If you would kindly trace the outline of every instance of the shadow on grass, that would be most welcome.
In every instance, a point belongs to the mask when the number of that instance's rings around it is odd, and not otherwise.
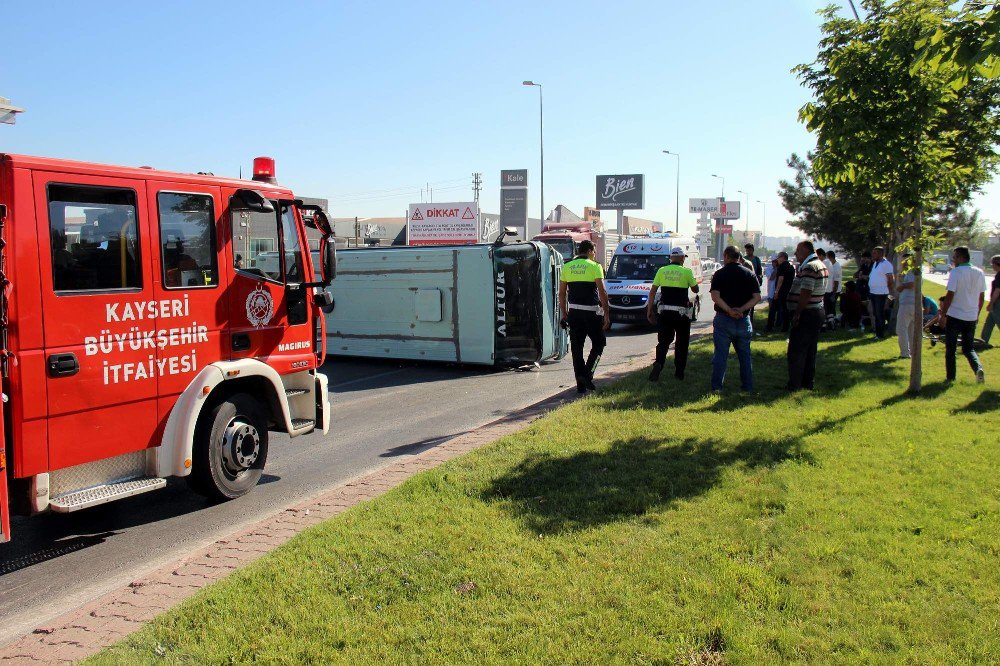
[[[567,457],[540,455],[527,459],[507,474],[495,480],[483,494],[485,499],[509,502],[511,513],[521,517],[534,532],[553,533],[587,528],[643,515],[649,511],[668,507],[676,501],[701,495],[717,484],[727,466],[748,469],[775,466],[791,458],[813,465],[813,458],[800,450],[800,440],[776,441],[764,439],[747,439],[734,446],[714,439],[700,439],[691,437],[679,442],[662,439],[641,438],[614,442],[609,450],[602,452],[583,451]]]
[[[950,388],[944,381],[927,384],[918,395],[904,393],[877,400],[845,405],[858,409],[851,413],[830,415],[797,428],[793,436],[780,437],[744,432],[739,442],[693,436],[682,439],[644,437],[615,441],[607,451],[582,451],[566,456],[536,454],[496,480],[483,492],[483,499],[501,501],[534,532],[548,533],[582,529],[639,516],[706,493],[719,482],[728,467],[743,470],[772,467],[791,460],[805,464],[815,464],[814,458],[805,449],[806,438],[825,431],[836,430],[855,420],[907,401],[934,401]],[[658,410],[681,409],[691,414],[701,412],[726,412],[748,407],[780,408],[776,403],[790,395],[784,388],[788,373],[783,344],[754,347],[755,380],[761,391],[750,395],[736,392],[734,387],[703,405],[710,391],[711,344],[692,345],[685,382],[665,377],[658,383],[650,383],[643,372],[609,386],[587,401],[611,420],[635,409]],[[820,349],[816,389],[806,394],[829,397],[833,404],[839,395],[862,383],[903,386],[905,369],[894,357],[870,360],[851,354],[859,347],[879,343],[871,338],[849,337],[841,332],[843,339],[827,338],[829,346]],[[988,391],[963,410],[974,411],[990,409],[998,394]],[[784,412],[775,413],[774,419],[784,418]],[[734,371],[735,359],[731,359],[730,371]]]
[[[685,408],[710,394],[711,361],[713,353],[711,341],[692,345],[686,372],[686,381],[672,379],[672,358],[668,362],[659,383],[649,383],[637,377],[618,384],[597,397],[599,408],[606,410]],[[835,396],[849,390],[861,383],[884,384],[898,384],[904,380],[904,367],[896,365],[895,356],[874,360],[858,360],[850,356],[858,347],[881,342],[870,337],[860,338],[845,332],[837,332],[832,343],[819,350],[815,390],[802,393],[806,395]],[[724,392],[709,404],[691,409],[692,413],[718,413],[729,412],[753,405],[768,405],[791,395],[785,388],[788,378],[784,342],[772,339],[762,341],[772,343],[763,345],[756,341],[752,348],[755,391],[749,394],[737,391],[739,380],[739,367],[733,352],[729,355]]]
[[[972,413],[983,414],[981,413],[995,412],[1000,406],[1000,392],[993,390],[984,390],[978,397],[963,407],[952,410],[952,414]]]

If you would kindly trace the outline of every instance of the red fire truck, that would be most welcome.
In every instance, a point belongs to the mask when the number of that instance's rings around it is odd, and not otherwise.
[[[3,397],[0,458],[0,542],[10,538],[9,512],[69,512],[163,487],[168,476],[185,476],[194,489],[210,497],[232,499],[251,491],[261,476],[268,453],[268,431],[285,432],[293,437],[329,428],[330,410],[326,377],[317,371],[325,356],[324,307],[330,304],[325,288],[335,274],[335,248],[328,216],[276,183],[273,159],[256,158],[252,181],[14,155],[0,154],[0,363]]]

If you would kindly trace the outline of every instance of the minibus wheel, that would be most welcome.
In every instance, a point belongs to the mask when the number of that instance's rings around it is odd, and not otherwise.
[[[267,423],[259,403],[249,395],[240,393],[229,396],[203,413],[196,428],[193,450],[193,467],[188,479],[193,489],[209,498],[224,500],[234,499],[248,493],[259,481],[266,461],[268,445]]]

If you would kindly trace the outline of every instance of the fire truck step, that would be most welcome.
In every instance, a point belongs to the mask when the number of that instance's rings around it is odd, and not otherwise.
[[[105,503],[130,496],[162,488],[166,485],[166,479],[153,477],[140,477],[94,487],[78,491],[70,492],[50,499],[50,508],[56,513],[66,513]]]
[[[310,392],[306,389],[286,389],[285,392],[287,397],[293,397],[307,394]]]
[[[292,420],[292,427],[294,430],[298,430],[315,425],[315,421],[312,419],[296,418]]]

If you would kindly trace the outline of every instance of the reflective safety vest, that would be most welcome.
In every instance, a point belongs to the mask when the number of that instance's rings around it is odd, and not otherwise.
[[[596,281],[604,278],[603,268],[597,263],[587,258],[579,257],[568,262],[563,266],[560,279],[567,284],[568,291],[567,295],[569,304],[589,306],[596,306],[600,304]]]
[[[654,286],[660,287],[660,304],[665,305],[687,307],[688,301],[688,290],[692,287],[697,285],[697,281],[692,270],[680,264],[671,263],[658,269],[653,281]]]

